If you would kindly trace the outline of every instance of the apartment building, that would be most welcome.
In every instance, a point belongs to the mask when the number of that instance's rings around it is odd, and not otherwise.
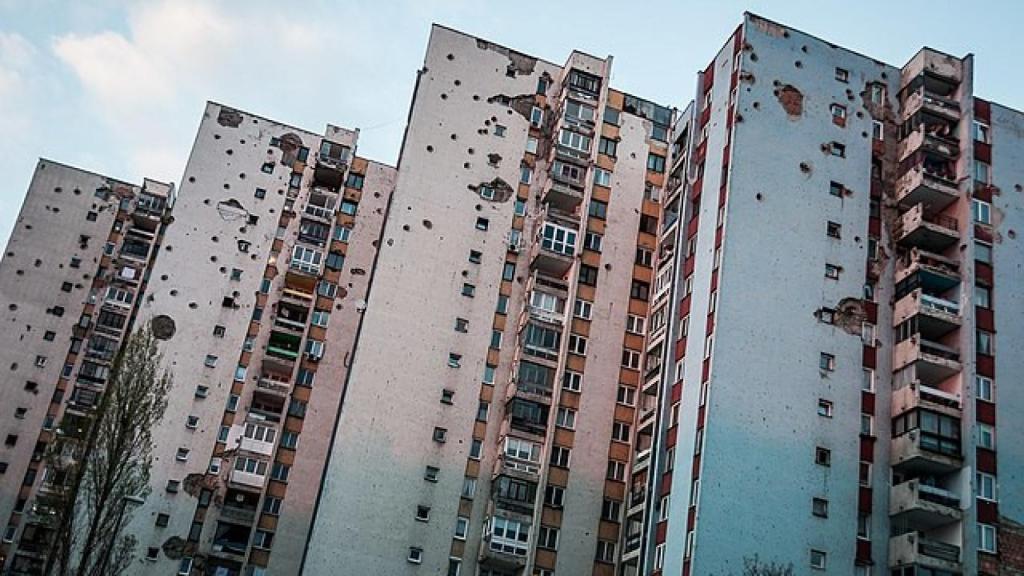
[[[47,470],[45,457],[50,446],[59,439],[71,448],[81,439],[102,396],[112,359],[131,327],[167,222],[167,214],[176,194],[173,185],[146,179],[141,186],[46,160],[39,161],[0,265],[0,303],[5,327],[0,332],[0,362],[4,374],[0,391],[0,434],[5,439],[0,454],[0,514],[5,526],[0,547],[0,571],[6,574],[39,573],[52,537],[54,495],[61,490],[64,477],[60,470]]]
[[[297,574],[361,318],[394,182],[394,168],[356,156],[358,132],[329,125],[323,134],[309,132],[214,103],[208,103],[183,178],[173,225],[169,228],[140,316],[161,328],[164,361],[175,377],[155,452],[150,495],[135,512],[129,530],[138,537],[140,552],[131,573]]]
[[[335,566],[362,567],[384,574],[613,574],[617,558],[647,305],[654,283],[652,267],[673,110],[609,88],[610,61],[574,51],[561,66],[440,26],[433,27],[413,99],[392,207],[320,497],[304,569],[307,574],[327,573]]]
[[[922,575],[999,574],[1021,569],[1021,427],[1011,424],[1021,396],[1011,379],[1022,371],[1015,318],[1022,312],[1021,298],[1008,287],[1020,283],[1020,137],[1024,115],[973,96],[973,61],[924,48],[902,66],[888,65],[749,13],[698,79],[695,103],[673,131],[673,153],[664,206],[665,233],[657,273],[673,274],[668,302],[653,301],[645,359],[661,364],[645,372],[637,429],[622,567],[622,574],[742,574],[747,563],[793,565],[795,573]]]

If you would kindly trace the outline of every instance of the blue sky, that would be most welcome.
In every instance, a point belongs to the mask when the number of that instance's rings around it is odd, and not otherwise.
[[[703,68],[748,10],[898,66],[925,44],[960,56],[972,51],[976,56],[975,93],[1012,107],[1024,108],[1014,44],[1024,6],[1007,0],[964,4],[940,0],[835,2],[823,0],[753,1],[714,0],[557,2],[438,0],[251,1],[176,0],[114,1],[0,0],[0,174],[0,244],[5,245],[38,158],[45,157],[133,182],[145,177],[179,182],[205,100],[214,100],[317,132],[328,122],[361,129],[360,154],[389,163],[396,160],[416,71],[420,67],[431,22],[439,22],[554,62],[562,62],[573,48],[614,57],[613,84],[620,89],[664,104],[681,105],[693,95],[696,70]]]

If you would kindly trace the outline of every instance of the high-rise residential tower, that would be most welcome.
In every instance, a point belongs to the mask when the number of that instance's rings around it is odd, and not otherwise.
[[[206,108],[181,185],[174,224],[170,226],[140,314],[158,329],[166,364],[174,373],[174,385],[160,431],[151,483],[153,492],[135,513],[130,527],[142,548],[132,573],[276,574],[297,574],[346,378],[394,182],[394,168],[356,156],[358,132],[329,125],[322,136],[211,102]]]
[[[661,364],[643,384],[644,402],[657,402],[653,415],[641,414],[637,431],[654,442],[634,459],[631,474],[638,505],[629,507],[623,574],[741,574],[746,560],[793,565],[797,573],[922,575],[995,574],[1021,565],[1022,429],[1012,423],[1022,397],[1013,380],[1022,372],[1019,338],[1021,251],[1017,238],[1023,199],[1019,162],[1024,115],[973,97],[972,57],[957,58],[925,47],[901,67],[884,64],[749,13],[700,77],[693,112],[677,132],[665,214],[680,215],[678,227],[661,245],[679,247],[658,271],[674,274],[666,331],[652,317],[647,359]]]
[[[653,259],[673,111],[609,88],[610,61],[575,51],[559,66],[441,26],[434,26],[413,99],[394,196],[360,338],[348,382],[305,564],[305,574],[322,574],[339,565],[384,574],[613,574],[617,560],[648,297],[653,288]]]
[[[52,538],[54,499],[63,487],[64,474],[46,468],[48,449],[58,439],[70,448],[82,441],[101,399],[112,360],[133,324],[174,199],[174,186],[150,180],[135,185],[47,160],[40,159],[0,265],[0,301],[2,305],[0,404],[0,434],[5,439],[0,451],[0,514],[5,526],[0,547],[0,572],[17,574],[39,572]]]

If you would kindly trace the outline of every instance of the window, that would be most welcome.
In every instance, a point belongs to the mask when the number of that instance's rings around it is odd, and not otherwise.
[[[468,283],[464,283],[462,287],[461,294],[468,297],[474,297],[475,293],[475,286]]]
[[[586,354],[587,342],[586,338],[577,334],[570,334],[568,345],[568,352],[574,354],[580,355],[582,356]]]
[[[652,153],[649,153],[647,160],[647,170],[658,173],[664,173],[665,169],[665,163],[666,159],[664,156]]]
[[[813,569],[824,570],[826,569],[827,561],[827,556],[826,552],[812,549],[810,552],[810,565]]]
[[[841,238],[841,226],[839,223],[828,221],[827,224],[827,236],[829,237],[838,239]]]
[[[819,368],[826,371],[835,371],[835,357],[834,355],[822,352],[820,353]]]
[[[845,125],[847,113],[846,107],[838,104],[834,103],[830,105],[830,112],[833,119],[833,122],[838,124],[841,126]]]
[[[563,375],[562,387],[567,390],[580,393],[582,381],[582,374],[577,372],[566,370]]]
[[[571,451],[569,448],[561,446],[553,446],[551,451],[550,462],[551,465],[565,468],[569,466]]]
[[[819,399],[818,404],[817,412],[819,416],[831,418],[833,414],[833,402],[822,399]]]
[[[858,515],[858,519],[857,538],[866,540],[870,539],[870,515],[862,513]]]
[[[464,480],[461,492],[461,497],[466,498],[474,498],[477,484],[477,479],[472,477],[466,476]]]
[[[631,425],[623,422],[614,422],[612,430],[612,440],[627,443],[629,443],[631,438]]]
[[[525,148],[526,152],[533,154],[537,153],[539,142],[537,138],[531,136],[527,138],[526,148]]]
[[[987,355],[989,356],[994,355],[994,334],[981,330],[976,330],[976,349],[978,354]]]
[[[598,540],[597,544],[596,557],[595,556],[596,561],[604,563],[614,563],[616,558],[616,543],[612,541],[602,540]]]
[[[844,144],[834,141],[830,144],[829,148],[831,155],[838,157],[845,158],[846,154],[846,148]]]
[[[506,295],[501,295],[499,294],[496,307],[496,312],[499,314],[508,314],[508,309],[509,297]]]
[[[594,184],[607,187],[610,187],[611,172],[600,168],[594,167]]]
[[[565,488],[549,484],[545,488],[545,494],[544,503],[553,508],[561,508],[564,504],[564,489]]]
[[[859,464],[859,486],[871,487],[872,465],[870,462],[861,461]]]
[[[349,242],[352,232],[352,228],[345,226],[335,226],[332,233],[334,240],[345,243]]]
[[[603,220],[607,218],[607,203],[597,200],[592,199],[589,206],[588,212],[589,216]]]
[[[504,265],[502,275],[502,279],[508,281],[514,280],[515,276],[515,270],[516,266],[514,262],[505,262]]]
[[[489,225],[489,221],[487,218],[479,217],[478,216],[475,226],[477,230],[485,231],[488,230]]]
[[[991,204],[982,200],[972,199],[972,215],[974,222],[988,225],[991,224]]]
[[[991,167],[988,163],[975,159],[974,162],[974,180],[983,185],[987,185],[991,183]]]
[[[977,425],[977,446],[983,448],[991,450],[995,450],[995,430],[993,426],[987,424],[979,423]]]
[[[613,158],[616,157],[617,147],[617,141],[602,136],[599,141],[599,147],[598,149],[599,153],[604,154]]]
[[[650,287],[649,283],[637,280],[632,280],[630,294],[631,298],[648,302],[650,294]]]
[[[469,454],[469,458],[473,459],[478,460],[482,457],[482,452],[483,444],[481,439],[473,438],[471,442]]]
[[[207,398],[208,393],[208,386],[202,385],[197,385],[195,392],[195,397],[199,399]]]
[[[653,256],[653,252],[649,250],[642,248],[637,248],[636,256],[635,260],[635,264],[648,268],[652,267]]]
[[[558,143],[563,146],[583,153],[589,153],[592,139],[580,133],[564,128],[560,130]]]
[[[526,556],[528,551],[527,544],[529,540],[529,526],[517,521],[495,515],[491,519],[491,535],[489,546],[492,550],[517,556]]]
[[[279,462],[275,462],[272,467],[271,472],[271,479],[282,482],[287,482],[290,472],[290,466]]]
[[[506,133],[506,127],[502,125],[496,124],[494,126],[494,132],[495,136],[500,137],[504,137]]]
[[[981,499],[993,502],[997,500],[996,491],[996,480],[995,476],[982,472],[977,472],[975,477],[976,483],[975,488],[976,496]]]
[[[872,138],[876,141],[884,141],[884,124],[880,121],[876,120],[872,120]]]
[[[416,520],[425,522],[429,521],[430,510],[430,506],[419,505],[416,510],[415,517]]]
[[[829,190],[830,195],[842,198],[844,194],[844,189],[843,185],[831,180]]]
[[[625,480],[626,466],[625,462],[610,460],[607,466],[607,471],[606,478],[612,480],[621,482]]]
[[[408,552],[407,561],[414,564],[421,564],[423,556],[423,549],[418,547],[410,547]]]
[[[298,436],[299,436],[297,432],[289,430],[284,430],[281,435],[280,445],[282,448],[295,449],[297,446]]]
[[[454,533],[454,538],[461,540],[465,540],[469,527],[469,518],[462,516],[458,516],[456,522]]]
[[[582,284],[592,286],[597,286],[598,268],[587,265],[580,265],[579,272],[579,282]]]
[[[825,268],[825,277],[832,279],[838,279],[841,271],[840,267],[835,265],[826,263]]]
[[[828,324],[834,324],[835,316],[835,310],[828,308],[823,308],[819,310],[818,317],[820,322]]]
[[[257,529],[254,534],[253,543],[252,545],[254,549],[258,549],[269,550],[272,545],[274,534],[273,532]]]
[[[165,488],[166,492],[173,494],[178,492],[180,487],[180,481],[176,480],[168,480]]]
[[[975,378],[976,399],[992,402],[994,401],[994,384],[992,379],[984,376],[976,375]]]
[[[817,517],[828,518],[828,501],[824,499],[818,498],[812,498],[812,514]]]
[[[186,425],[185,423],[186,428],[194,430],[198,427],[199,417],[194,415],[188,415],[186,421]]]
[[[862,385],[861,390],[870,392],[874,390],[874,380],[875,378],[874,369],[864,368],[863,371]]]
[[[177,576],[189,576],[192,570],[193,560],[191,557],[185,557],[180,560],[178,569]]]
[[[840,82],[847,83],[849,78],[849,74],[848,70],[836,66],[835,71],[835,79]]]
[[[600,253],[602,250],[602,242],[603,238],[602,235],[592,232],[585,232],[584,249]]]
[[[627,315],[626,330],[629,333],[640,335],[644,335],[645,331],[645,317],[629,314],[631,315]]]
[[[974,299],[976,307],[986,309],[991,308],[991,290],[987,287],[975,285],[974,290]]]
[[[476,420],[482,422],[486,422],[488,417],[489,411],[489,403],[484,401],[480,401],[478,405],[478,410]]]
[[[182,462],[187,462],[190,452],[188,448],[181,447],[177,449],[176,460]]]
[[[977,534],[978,548],[979,552],[984,552],[994,554],[997,552],[997,535],[995,526],[981,523],[977,523]]]
[[[617,391],[617,403],[629,406],[635,406],[636,402],[636,388],[631,386],[620,385],[619,384]]]
[[[860,435],[867,437],[874,437],[873,422],[874,417],[869,414],[861,414],[861,420]]]
[[[830,467],[831,459],[831,451],[828,449],[820,447],[816,447],[815,454],[815,464],[823,466]]]
[[[592,303],[586,300],[576,299],[574,302],[574,316],[581,319],[590,320],[592,316]]]
[[[575,429],[576,411],[563,407],[559,407],[556,414],[556,426],[569,429]]]
[[[433,431],[433,441],[440,443],[445,443],[447,439],[447,429],[439,427],[435,427]]]
[[[976,241],[975,244],[975,260],[979,262],[991,265],[993,261],[992,252],[992,246],[989,244]]]
[[[156,547],[148,547],[146,554],[146,560],[150,561],[154,561],[158,559],[160,549]]]
[[[991,129],[989,125],[976,120],[973,123],[972,130],[973,140],[984,143],[991,143]]]
[[[634,370],[638,370],[640,365],[640,352],[635,350],[627,349],[623,349],[621,366]]]

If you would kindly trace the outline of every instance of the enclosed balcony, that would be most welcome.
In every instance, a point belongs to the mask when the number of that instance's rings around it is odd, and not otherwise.
[[[549,406],[541,403],[531,401],[518,397],[513,397],[506,405],[507,416],[512,429],[532,435],[543,437],[546,433],[549,410]]]
[[[528,519],[520,517],[510,517],[494,514],[485,522],[484,543],[480,546],[479,561],[481,567],[498,571],[498,573],[518,574],[521,569],[526,565],[529,548],[529,540],[530,524]]]
[[[897,199],[900,206],[906,208],[922,203],[930,214],[939,212],[955,201],[959,194],[955,165],[954,161],[930,156],[923,151],[919,151],[903,163],[905,169],[896,182]]]
[[[900,428],[909,428],[892,438],[891,447],[892,467],[903,473],[921,475],[942,475],[958,470],[963,466],[960,432],[960,420],[922,410],[905,413],[894,420],[894,426]],[[917,427],[916,419],[922,419],[921,425]]]
[[[266,355],[287,361],[293,362],[297,360],[301,350],[301,337],[294,334],[276,330],[272,330],[268,342],[266,349]]]
[[[521,514],[531,515],[534,509],[537,493],[537,483],[519,478],[502,475],[495,478],[491,484],[492,492],[491,496],[496,508]]]
[[[535,287],[530,293],[529,306],[526,308],[530,318],[542,323],[554,325],[560,327],[564,325],[566,312],[565,309],[566,299],[554,293]]]
[[[303,218],[307,218],[329,226],[333,220],[338,199],[337,194],[329,190],[318,188],[314,188],[310,190],[308,198],[303,210]]]
[[[908,247],[915,247],[932,252],[942,252],[958,242],[959,238],[958,223],[956,219],[944,214],[928,214],[924,204],[917,204],[902,214],[897,224],[894,236],[899,244]]]
[[[574,263],[578,232],[577,227],[570,227],[563,218],[560,222],[546,221],[538,232],[536,240],[531,250],[531,267],[543,273],[560,278],[565,276]]]
[[[274,327],[290,333],[297,334],[301,336],[305,330],[309,312],[308,305],[306,306],[285,300],[280,300],[277,306],[277,313],[274,319]]]
[[[557,329],[532,322],[528,322],[522,332],[522,350],[525,355],[552,363],[557,362],[560,350],[561,331]]]
[[[923,530],[928,530],[961,520],[963,515],[960,505],[960,499],[958,495],[947,490],[922,483],[915,478],[892,487],[889,500],[889,512],[893,522]]]
[[[893,320],[895,326],[899,328],[908,321],[911,325],[907,329],[921,334],[922,338],[929,340],[938,340],[961,325],[960,306],[958,302],[925,293],[922,288],[918,288],[901,297],[895,304]]]
[[[524,361],[520,361],[511,385],[507,389],[510,398],[516,397],[540,404],[550,405],[553,391],[554,370],[549,367],[540,364]]]
[[[960,547],[954,544],[927,538],[917,532],[911,532],[890,538],[889,545],[889,556],[890,568],[913,566],[935,570],[944,570],[957,574],[961,573]]]

